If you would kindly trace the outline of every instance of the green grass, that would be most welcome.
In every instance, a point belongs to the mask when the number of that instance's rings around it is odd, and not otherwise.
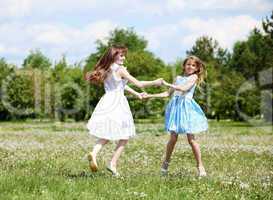
[[[53,122],[29,121],[25,122],[0,122],[0,199],[114,199],[250,199],[273,199],[273,143],[272,126],[268,125],[252,126],[246,123],[225,121],[220,122],[210,121],[210,128],[208,133],[198,136],[198,140],[201,145],[203,160],[209,176],[201,179],[196,178],[195,162],[190,148],[184,136],[180,136],[171,162],[169,175],[165,177],[160,176],[159,170],[168,136],[164,131],[163,123],[150,122],[137,124],[137,136],[129,142],[120,160],[118,168],[122,175],[119,179],[112,176],[104,169],[111,157],[115,144],[111,143],[102,150],[98,160],[100,170],[96,173],[89,172],[86,157],[86,153],[91,150],[95,140],[89,136],[84,123],[69,122],[65,123]]]

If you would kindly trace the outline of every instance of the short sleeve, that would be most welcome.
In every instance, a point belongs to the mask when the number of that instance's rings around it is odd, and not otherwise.
[[[176,77],[173,83],[176,84],[178,80],[180,77],[181,76],[176,76]]]

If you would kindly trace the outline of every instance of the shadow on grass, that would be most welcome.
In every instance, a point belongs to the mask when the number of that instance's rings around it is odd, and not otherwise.
[[[88,178],[93,179],[100,178],[109,177],[109,174],[107,174],[104,172],[97,172],[93,173],[88,171],[81,171],[83,172],[75,173],[70,172],[66,173],[63,173],[62,175],[67,178],[72,179],[84,179]]]

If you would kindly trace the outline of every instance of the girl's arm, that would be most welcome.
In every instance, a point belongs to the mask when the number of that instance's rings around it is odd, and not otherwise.
[[[184,92],[190,89],[196,82],[198,78],[199,77],[195,74],[191,75],[190,75],[188,80],[185,84],[181,85],[176,85],[168,83],[165,81],[163,81],[163,84],[170,87],[171,88],[175,90],[181,91]]]
[[[127,85],[125,86],[125,90],[134,95],[138,98],[141,99],[143,98],[141,94],[141,93],[138,92],[133,89]]]
[[[169,92],[167,91],[164,92],[155,94],[145,94],[144,93],[143,98],[162,98],[170,96]]]
[[[176,89],[170,88],[166,91],[161,93],[153,94],[148,94],[146,93],[142,94],[142,97],[145,98],[162,98],[171,96],[171,95],[174,91]],[[167,83],[164,79],[163,81],[163,85],[165,81],[166,84]],[[174,84],[176,81],[175,79]]]
[[[140,81],[136,79],[136,78],[129,74],[129,72],[125,69],[127,68],[121,67],[120,67],[117,72],[118,73],[120,77],[127,79],[127,80],[135,85],[140,88],[142,88],[155,85],[155,86],[159,86],[163,84],[163,79],[161,78],[157,79],[153,81]]]
[[[169,90],[164,92],[155,94],[151,94],[143,93],[142,96],[144,98],[160,98],[169,97],[174,91],[174,89],[170,88],[169,89]]]

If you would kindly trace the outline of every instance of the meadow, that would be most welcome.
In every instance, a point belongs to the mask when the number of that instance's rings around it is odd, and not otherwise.
[[[98,157],[99,170],[96,174],[89,171],[86,155],[96,140],[89,135],[85,126],[86,122],[77,122],[69,121],[64,123],[51,121],[28,120],[23,122],[0,122],[0,200],[13,199],[146,199],[226,199],[273,199],[273,137],[271,125],[263,125],[255,126],[242,122],[222,121],[218,122],[214,121],[209,122],[210,130],[206,133],[198,136],[198,140],[201,145],[202,155],[208,176],[203,178],[198,178],[192,152],[184,136],[180,136],[171,162],[169,176],[160,176],[160,166],[168,137],[164,130],[162,121],[152,122],[137,121],[136,125],[138,135],[129,142],[120,160],[118,168],[122,177],[116,178],[111,176],[105,168],[116,145],[112,142],[104,148]]]

